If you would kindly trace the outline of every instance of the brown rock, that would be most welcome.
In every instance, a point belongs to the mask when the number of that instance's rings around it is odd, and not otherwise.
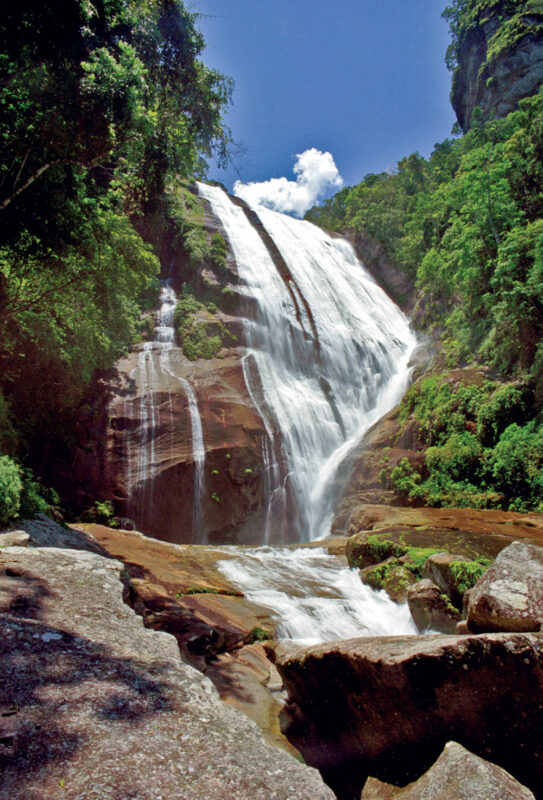
[[[493,564],[472,589],[469,596],[468,611],[468,624],[471,631],[539,631],[543,622],[543,549],[523,542],[514,542],[502,551]]]
[[[533,793],[517,781],[503,769],[474,755],[455,742],[449,742],[435,764],[418,780],[408,788],[398,794],[398,800],[487,800],[495,798],[501,800],[535,800]]]
[[[412,586],[408,589],[407,598],[409,609],[417,627],[421,633],[430,630],[450,634],[455,633],[457,624],[460,619],[460,612],[451,606],[450,602],[437,585],[428,579],[423,579]]]
[[[464,635],[469,633],[469,630],[467,620],[461,620],[457,623],[455,631],[457,635]]]
[[[423,577],[428,578],[440,587],[448,596],[455,607],[461,609],[463,604],[463,592],[460,588],[458,579],[455,575],[452,565],[458,562],[467,562],[471,560],[461,555],[448,553],[438,553],[429,557],[423,569]]]
[[[488,758],[510,772],[518,780],[535,790],[543,786],[543,738],[541,730],[543,707],[543,634],[487,634],[479,636],[373,637],[315,646],[304,650],[282,642],[272,654],[289,695],[285,721],[286,734],[308,762],[317,767],[340,798],[357,797],[368,774],[388,783],[404,784],[421,776],[438,757],[448,740],[454,739],[476,754]]]
[[[0,793],[2,800],[23,800],[99,798],[103,800],[178,798],[197,800],[333,800],[332,794],[316,773],[264,741],[260,732],[247,716],[223,703],[209,680],[181,660],[175,640],[167,634],[144,629],[141,619],[122,602],[121,563],[87,552],[49,548],[13,548],[0,553],[0,743],[3,772]]]

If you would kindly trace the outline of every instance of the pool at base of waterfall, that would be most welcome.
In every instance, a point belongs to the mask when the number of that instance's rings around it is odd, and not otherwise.
[[[348,567],[342,557],[329,555],[324,548],[311,548],[263,547],[252,550],[231,547],[222,549],[237,557],[219,562],[218,567],[228,580],[241,589],[248,599],[271,610],[278,624],[277,634],[279,639],[290,639],[306,645],[365,636],[415,635],[418,631],[411,617],[407,604],[395,604],[384,591],[377,592],[362,583],[358,571]]]

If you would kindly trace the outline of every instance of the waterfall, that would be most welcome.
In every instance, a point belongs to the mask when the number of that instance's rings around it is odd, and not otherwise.
[[[385,591],[377,592],[362,583],[357,570],[350,570],[340,557],[330,556],[323,548],[299,548],[295,549],[266,547],[244,552],[239,548],[228,548],[228,552],[237,557],[218,561],[218,567],[231,582],[240,588],[248,599],[257,604],[271,609],[278,625],[277,638],[296,640],[299,644],[310,645],[328,641],[374,635],[401,635],[418,633],[406,603],[399,605],[391,601]]]
[[[194,482],[193,509],[193,542],[205,545],[206,541],[203,532],[203,524],[202,501],[204,494],[204,488],[205,447],[202,426],[196,398],[191,386],[185,379],[181,378],[179,380],[185,391],[189,402],[189,409],[191,425],[193,456],[195,469]]]
[[[257,304],[256,318],[244,320],[250,356],[256,365],[267,409],[259,409],[267,432],[267,454],[273,449],[273,430],[279,431],[288,469],[286,478],[264,464],[270,479],[277,483],[267,489],[271,504],[283,490],[289,492],[289,501],[282,498],[282,508],[296,509],[289,522],[296,530],[294,538],[304,542],[328,534],[338,493],[337,476],[342,463],[371,425],[399,401],[407,385],[409,374],[408,363],[416,342],[405,316],[377,285],[356,257],[353,248],[343,239],[331,237],[315,225],[261,208],[249,209],[232,201],[221,188],[199,184],[199,194],[207,200],[226,232],[245,291]]]
[[[191,427],[194,468],[193,541],[203,543],[203,523],[202,504],[204,489],[205,446],[197,401],[192,387],[187,380],[175,374],[172,365],[172,354],[176,350],[173,318],[178,298],[169,280],[161,281],[160,308],[152,342],[145,342],[138,356],[138,363],[132,374],[138,396],[138,408],[139,426],[135,434],[127,430],[126,446],[128,497],[126,514],[138,524],[152,516],[156,500],[154,479],[157,473],[156,444],[158,436],[166,429],[172,440],[174,432],[173,393],[181,386],[187,397]],[[158,405],[159,394],[167,394],[167,402]]]

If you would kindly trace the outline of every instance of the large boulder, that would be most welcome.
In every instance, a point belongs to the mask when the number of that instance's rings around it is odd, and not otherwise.
[[[422,633],[428,630],[437,631],[448,634],[455,633],[457,624],[460,620],[460,612],[452,606],[448,598],[435,583],[428,579],[422,579],[408,589],[407,600],[410,612],[418,629]]]
[[[397,795],[398,800],[489,800],[493,798],[501,800],[534,800],[533,793],[517,781],[503,769],[474,755],[455,742],[449,742],[435,764],[415,783]]]
[[[423,577],[429,579],[439,586],[443,592],[447,594],[455,607],[461,609],[463,604],[463,596],[466,587],[462,585],[462,581],[457,568],[462,563],[466,564],[470,563],[470,559],[458,554],[444,553],[438,553],[429,557],[423,569]],[[481,566],[478,570],[482,571]]]
[[[494,761],[531,788],[543,786],[543,735],[541,725],[543,709],[543,634],[488,634],[479,636],[373,637],[320,645],[306,649],[282,642],[272,654],[289,695],[284,728],[288,737],[310,764],[317,767],[342,800],[358,797],[368,774],[386,782],[405,785],[427,771],[451,738],[478,755]]]
[[[0,797],[4,800],[43,800],[47,798],[118,800],[122,798],[203,800],[296,800],[333,800],[333,795],[315,772],[266,742],[250,718],[222,702],[209,679],[181,660],[174,637],[144,628],[142,621],[122,600],[121,563],[85,551],[38,548],[13,548],[0,552],[0,758],[3,770]]]
[[[468,626],[471,631],[539,631],[543,622],[543,548],[522,542],[514,542],[499,554],[494,563],[470,592],[468,606]]]

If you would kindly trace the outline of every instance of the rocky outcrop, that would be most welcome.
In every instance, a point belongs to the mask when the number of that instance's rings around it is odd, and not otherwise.
[[[407,600],[410,612],[420,633],[430,630],[450,634],[455,633],[457,624],[460,620],[461,616],[459,611],[453,607],[447,597],[435,583],[428,579],[423,579],[410,587],[407,593]]]
[[[400,800],[488,800],[492,798],[503,800],[534,800],[534,794],[523,786],[504,770],[494,764],[476,756],[455,742],[449,742],[435,764],[418,780],[414,784],[397,795]]]
[[[121,563],[88,552],[54,549],[11,548],[0,552],[0,650],[0,759],[2,763],[2,800],[37,800],[61,797],[71,800],[93,796],[108,800],[130,797],[146,800],[179,797],[190,800],[239,798],[249,800],[334,800],[316,773],[265,742],[253,721],[221,701],[211,682],[181,660],[174,637],[145,629],[140,618],[122,601]]]
[[[493,10],[486,4],[468,27],[461,32],[456,51],[458,65],[453,77],[451,99],[460,127],[466,132],[472,125],[474,108],[479,107],[484,119],[504,116],[517,108],[520,100],[537,92],[543,80],[543,13],[526,2],[511,4],[514,8],[503,8],[508,4],[498,3]]]
[[[303,649],[282,642],[272,654],[289,695],[285,728],[288,738],[299,748],[307,762],[317,767],[342,800],[358,797],[368,774],[386,782],[403,785],[417,778],[432,765],[449,739],[457,741],[472,752],[495,762],[537,793],[543,786],[543,740],[540,723],[543,706],[543,636],[539,634],[490,634],[474,636],[395,637],[356,639]]]
[[[474,632],[492,631],[539,631],[543,623],[543,548],[522,542],[513,542],[499,554],[494,563],[479,580],[469,594],[468,613],[468,628]]]

